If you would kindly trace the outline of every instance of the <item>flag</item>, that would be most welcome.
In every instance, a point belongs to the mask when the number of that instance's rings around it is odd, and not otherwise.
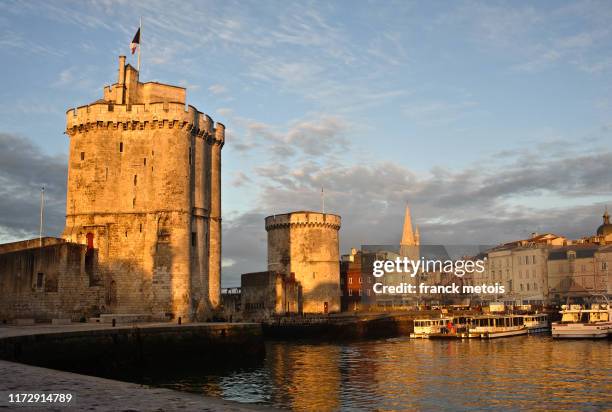
[[[140,27],[139,27],[130,45],[132,55],[133,54],[134,54],[136,50],[136,48],[140,46]]]

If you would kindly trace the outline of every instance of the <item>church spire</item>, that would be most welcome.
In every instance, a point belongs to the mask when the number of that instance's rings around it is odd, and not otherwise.
[[[606,224],[610,224],[610,217],[608,211],[607,205],[606,204],[605,211],[603,217],[603,223]]]
[[[406,246],[413,246],[417,244],[415,240],[415,236],[413,232],[412,224],[411,220],[410,207],[406,206],[404,222],[402,237],[400,244]]]

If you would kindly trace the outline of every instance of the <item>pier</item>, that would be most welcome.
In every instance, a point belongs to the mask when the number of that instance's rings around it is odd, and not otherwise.
[[[81,373],[91,373],[99,376],[112,377],[119,371],[132,370],[138,373],[154,368],[175,367],[179,366],[192,367],[217,365],[261,360],[265,353],[262,329],[259,324],[249,323],[190,323],[181,325],[173,323],[151,323],[113,326],[109,324],[85,323],[75,323],[66,325],[55,325],[51,324],[24,326],[0,326],[0,359]]]

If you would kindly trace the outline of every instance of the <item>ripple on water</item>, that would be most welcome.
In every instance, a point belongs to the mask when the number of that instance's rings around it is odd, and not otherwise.
[[[336,410],[340,409],[363,410],[459,410],[532,409],[543,410],[560,409],[599,410],[612,409],[612,385],[609,380],[612,372],[612,344],[608,341],[554,341],[548,337],[525,336],[491,341],[470,340],[464,341],[445,341],[411,340],[406,338],[334,344],[318,344],[287,342],[271,342],[267,344],[266,360],[260,366],[210,375],[182,377],[159,385],[182,390],[194,391],[242,402],[269,404],[295,410]]]

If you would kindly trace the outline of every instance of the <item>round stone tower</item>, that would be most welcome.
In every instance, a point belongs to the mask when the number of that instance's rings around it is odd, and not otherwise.
[[[120,56],[117,83],[104,88],[104,97],[91,104],[67,111],[66,132],[70,139],[66,221],[63,237],[70,241],[87,244],[96,266],[88,282],[102,286],[106,300],[105,311],[111,313],[147,313],[168,317],[181,317],[185,320],[206,318],[218,306],[220,297],[221,248],[221,149],[224,143],[224,126],[186,103],[186,90],[180,87],[153,82],[139,83],[139,73]]]
[[[336,312],[340,310],[339,241],[338,231],[341,225],[341,216],[308,211],[299,211],[285,214],[269,216],[265,218],[265,227],[268,234],[268,270],[289,274],[293,273],[301,288],[301,311],[305,313],[315,313]]]

